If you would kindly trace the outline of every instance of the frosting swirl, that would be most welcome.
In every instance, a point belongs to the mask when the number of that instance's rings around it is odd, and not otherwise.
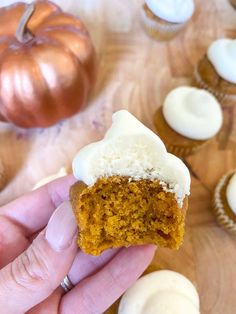
[[[161,18],[166,21],[173,23],[183,23],[190,19],[194,11],[194,1],[192,0],[159,0],[161,1],[153,0],[146,0],[146,3],[149,9],[157,16]]]
[[[236,216],[236,172],[231,178],[227,186],[226,191],[226,197],[229,205],[231,209],[234,213]]]
[[[230,39],[218,39],[211,44],[208,49],[207,54],[209,61],[211,62],[219,76],[231,83],[236,84],[236,40]]]
[[[128,176],[134,180],[145,179],[157,179],[164,183],[167,190],[175,194],[177,201],[181,205],[185,196],[189,194],[190,184],[190,175],[188,170],[184,163],[177,157],[168,153],[162,141],[158,136],[145,126],[126,110],[120,110],[113,115],[113,121],[112,125],[105,135],[104,139],[98,142],[90,144],[79,151],[73,161],[73,172],[75,177],[90,186],[94,184],[99,177],[105,177],[115,175]]]
[[[172,129],[173,129],[178,133],[188,138],[196,140],[206,140],[217,134],[221,127],[223,122],[223,114],[220,105],[214,96],[210,93],[204,90],[192,87],[182,86],[184,87],[179,87],[171,91],[167,96],[163,105],[163,114],[166,121]]]
[[[118,314],[154,314],[158,313],[165,314],[170,314],[174,313],[179,314],[200,314],[199,307],[199,296],[194,286],[187,278],[180,274],[173,271],[164,270],[154,272],[142,277],[132,286],[126,291],[121,300],[118,312]]]

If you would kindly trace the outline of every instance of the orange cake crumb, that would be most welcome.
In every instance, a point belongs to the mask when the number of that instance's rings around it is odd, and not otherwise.
[[[83,251],[89,254],[98,255],[103,251],[109,248],[115,248],[125,246],[144,244],[154,244],[165,247],[178,249],[181,244],[183,239],[185,218],[188,200],[186,196],[181,207],[179,206],[173,193],[164,191],[163,187],[158,180],[152,180],[144,179],[133,181],[130,178],[121,176],[113,176],[111,177],[104,177],[97,180],[94,185],[87,187],[83,182],[77,182],[71,187],[70,194],[72,205],[79,227],[79,231],[78,244]]]

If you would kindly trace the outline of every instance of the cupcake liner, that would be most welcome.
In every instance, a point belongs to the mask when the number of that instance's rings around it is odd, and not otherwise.
[[[142,7],[141,14],[141,20],[144,27],[149,36],[155,39],[160,40],[167,40],[173,38],[185,25],[185,23],[182,23],[178,24],[166,22],[165,24],[159,23],[159,22],[148,17],[144,9]]]
[[[220,225],[229,231],[234,234],[236,234],[236,223],[229,217],[225,211],[225,210],[221,195],[222,188],[225,186],[226,181],[229,177],[231,175],[235,172],[235,170],[229,172],[222,177],[218,183],[215,189],[213,200],[213,211],[215,215],[217,221],[219,225]]]
[[[199,149],[203,147],[208,141],[202,143],[202,144],[191,146],[193,147],[188,147],[178,146],[171,144],[166,143],[164,139],[164,141],[168,152],[173,154],[181,158],[183,158],[193,154]]]
[[[208,91],[214,95],[219,101],[223,107],[232,106],[232,105],[236,105],[236,95],[227,95],[218,91],[215,89],[214,89],[205,83],[202,79],[197,68],[197,66],[194,71],[194,78],[196,82],[196,83],[199,87]]]

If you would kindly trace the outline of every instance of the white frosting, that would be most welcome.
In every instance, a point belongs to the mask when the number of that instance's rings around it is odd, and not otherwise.
[[[163,114],[166,121],[172,129],[173,129],[178,133],[188,138],[198,140],[206,140],[216,135],[222,126],[223,120],[223,115],[221,107],[216,98],[210,93],[204,90],[185,86],[187,87],[179,87],[171,91],[167,96],[163,105]]]
[[[236,172],[231,178],[227,186],[226,191],[226,197],[229,205],[231,209],[235,214],[236,216]]]
[[[165,146],[158,136],[145,126],[126,110],[117,111],[113,116],[113,121],[112,125],[105,135],[104,139],[98,142],[89,145],[80,150],[73,161],[73,171],[74,175],[77,179],[82,181],[89,186],[93,185],[99,177],[117,175],[126,176],[130,177],[134,180],[143,179],[158,179],[163,182],[163,186],[169,191],[174,192],[179,204],[181,204],[185,196],[189,194],[190,186],[190,175],[188,170],[184,163],[174,155],[167,153]],[[166,186],[168,183],[168,189]]]
[[[236,84],[236,40],[230,39],[218,39],[211,44],[208,49],[207,54],[209,61],[211,62],[219,76],[220,76],[227,81]]]
[[[52,181],[56,179],[67,175],[68,174],[66,169],[63,166],[58,172],[52,175],[46,177],[42,179],[34,185],[33,189],[31,190],[34,190]]]
[[[165,270],[161,270],[149,274],[138,279],[135,284],[126,291],[121,300],[119,307],[118,314],[192,314],[200,314],[199,306],[199,297],[195,287],[193,285],[187,278],[180,274],[173,271]]]
[[[149,9],[157,16],[161,18],[166,21],[173,23],[183,23],[190,19],[194,11],[194,1],[192,0],[146,0],[146,3]]]

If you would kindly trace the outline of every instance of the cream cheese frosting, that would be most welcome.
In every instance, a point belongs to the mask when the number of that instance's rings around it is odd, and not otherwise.
[[[144,276],[137,280],[135,284],[126,291],[121,300],[119,307],[118,314],[195,314],[200,314],[199,296],[195,287],[187,278],[177,272],[166,270],[160,270],[162,271],[157,271]]]
[[[190,19],[194,11],[194,1],[192,0],[146,0],[146,4],[151,11],[157,16],[161,18],[166,21],[173,23],[183,23]]]
[[[167,96],[163,105],[163,114],[168,125],[178,133],[188,138],[196,140],[206,140],[216,135],[222,126],[223,120],[223,115],[221,107],[216,98],[212,94],[207,91],[193,87],[183,86],[184,87],[179,87],[171,91]]]
[[[130,113],[124,109],[114,113],[112,119],[113,121],[112,125],[105,135],[103,140],[89,145],[81,149],[75,157],[72,164],[74,176],[79,180],[90,186],[94,184],[99,177],[106,177],[114,175],[129,176],[132,180],[147,179],[158,179],[166,190],[174,193],[179,204],[181,206],[184,197],[190,193],[190,175],[188,170],[184,163],[177,157],[167,152],[165,146],[161,140],[156,134],[146,127]]]
[[[236,40],[234,39],[229,39],[223,38],[225,39],[219,39],[213,42],[209,47],[207,52],[207,56],[210,62],[211,62],[219,76],[231,83],[236,84]]]
[[[235,214],[236,216],[236,172],[231,178],[227,186],[226,191],[226,197],[229,205],[231,209]]]
[[[34,185],[33,189],[31,190],[34,190],[52,181],[56,179],[67,175],[68,174],[66,168],[62,167],[58,172],[52,175],[46,177],[42,179]]]

